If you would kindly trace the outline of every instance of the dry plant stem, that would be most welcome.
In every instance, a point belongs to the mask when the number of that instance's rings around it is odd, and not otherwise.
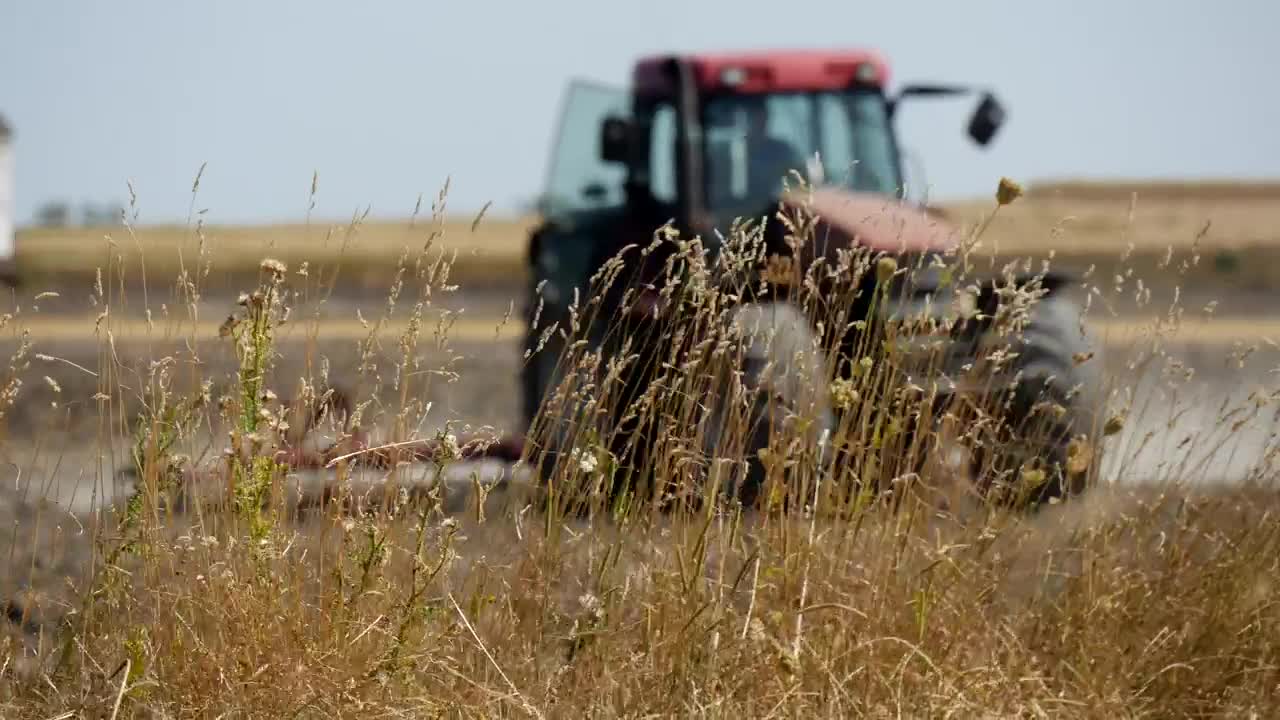
[[[503,671],[500,666],[485,646],[483,642],[475,631],[474,627],[468,619],[452,594],[449,594],[449,599],[461,620],[479,649],[483,652],[486,658],[507,685],[511,692],[520,702],[523,709],[531,715],[538,718],[545,716],[529,703]]]

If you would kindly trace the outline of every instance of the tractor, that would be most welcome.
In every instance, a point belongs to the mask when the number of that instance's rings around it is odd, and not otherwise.
[[[690,237],[707,257],[716,257],[732,228],[754,217],[763,258],[791,257],[799,284],[816,261],[834,267],[854,249],[868,257],[850,311],[835,328],[777,290],[739,294],[729,324],[771,327],[775,342],[744,342],[736,376],[757,396],[750,401],[761,427],[732,451],[746,467],[723,492],[746,504],[758,501],[766,475],[763,461],[778,403],[793,408],[807,397],[819,442],[828,442],[840,412],[829,391],[832,381],[857,375],[870,336],[911,310],[941,316],[962,305],[968,314],[940,325],[943,343],[931,342],[933,360],[907,367],[904,386],[930,389],[930,402],[941,407],[975,386],[954,379],[987,364],[984,355],[1000,320],[1029,293],[1034,296],[998,372],[987,378],[979,394],[1003,393],[1000,403],[1010,417],[972,464],[984,462],[1018,478],[1034,465],[1032,503],[1081,491],[1097,457],[1082,440],[1091,432],[1098,363],[1068,289],[1071,276],[1050,271],[997,271],[965,288],[947,279],[960,233],[941,213],[908,198],[895,117],[909,99],[978,96],[966,133],[980,148],[988,145],[1004,122],[1005,110],[992,92],[967,86],[922,84],[889,91],[889,65],[877,51],[787,51],[651,56],[634,64],[629,90],[576,80],[567,90],[540,210],[542,220],[529,236],[525,352],[521,375],[524,427],[532,428],[570,371],[563,356],[573,345],[594,349],[604,363],[625,354],[630,358],[620,380],[629,392],[607,413],[613,457],[636,468],[660,427],[625,416],[653,380],[653,367],[671,363],[672,347],[658,339],[683,310],[671,293],[658,290],[675,250],[647,252],[663,237],[683,238],[665,244],[687,249]],[[526,454],[546,459],[567,456],[577,441],[550,429],[527,441]],[[801,247],[782,213],[802,206],[815,220]],[[1038,417],[1039,439],[1031,449],[1015,435]],[[703,409],[709,417],[730,409],[710,392]],[[607,289],[596,289],[592,280],[609,273],[626,276]],[[832,349],[809,362],[797,358],[818,346]],[[782,380],[766,383],[758,377],[765,366]],[[723,454],[711,438],[704,451]],[[840,282],[827,271],[821,282]]]

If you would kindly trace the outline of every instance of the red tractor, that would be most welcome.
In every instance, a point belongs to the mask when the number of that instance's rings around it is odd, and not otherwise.
[[[671,253],[618,255],[626,248],[650,246],[659,227],[670,225],[683,239],[698,237],[712,255],[737,218],[767,218],[762,236],[772,256],[791,254],[785,224],[771,220],[798,195],[786,192],[783,177],[793,170],[807,176],[806,207],[818,217],[818,230],[798,253],[805,263],[853,248],[891,257],[899,269],[914,264],[919,271],[894,274],[892,298],[873,309],[865,300],[852,302],[871,321],[824,345],[838,349],[819,364],[801,367],[785,350],[811,346],[816,334],[833,332],[777,293],[743,297],[734,317],[764,319],[785,337],[770,347],[748,346],[740,370],[749,383],[760,366],[789,369],[797,393],[857,371],[851,349],[863,346],[876,321],[912,310],[947,312],[960,288],[945,281],[946,263],[930,260],[954,250],[958,234],[934,212],[906,201],[903,164],[893,120],[905,99],[973,94],[980,97],[966,129],[973,142],[986,147],[1004,122],[1004,110],[992,93],[948,85],[909,85],[891,94],[888,63],[874,51],[854,50],[668,55],[641,59],[634,67],[629,91],[576,81],[568,90],[540,210],[545,220],[531,235],[528,257],[531,277],[526,307],[528,357],[521,375],[526,427],[541,416],[566,371],[562,352],[579,339],[606,358],[638,353],[621,380],[632,393],[612,410],[609,447],[627,463],[638,457],[636,437],[658,432],[658,425],[627,424],[626,408],[653,380],[652,369],[672,348],[657,340],[678,311],[658,289]],[[1039,296],[1023,324],[1012,361],[1002,377],[1015,428],[1047,402],[1059,408],[1033,458],[1043,477],[1037,500],[1080,489],[1082,472],[1067,472],[1069,445],[1089,428],[1086,396],[1097,378],[1086,374],[1096,363],[1079,362],[1090,350],[1078,329],[1078,309],[1063,292],[1065,277],[1045,273],[1017,279],[1036,285]],[[1006,276],[977,284],[972,319],[950,325],[942,361],[932,361],[930,373],[951,376],[974,365],[1008,294]],[[764,475],[755,456],[769,443],[764,430],[740,453],[751,469],[730,491],[745,502],[753,501]],[[545,427],[528,453],[545,458],[570,452],[576,440]],[[615,256],[624,258],[626,280],[598,292],[591,281]],[[825,406],[817,415],[828,432],[836,425],[837,408]],[[594,302],[593,317],[573,336],[567,329]],[[769,402],[761,389],[757,410],[767,416]],[[707,413],[718,412],[710,398]]]
[[[689,484],[751,505],[780,468],[803,467],[874,490],[920,472],[917,437],[941,437],[940,420],[955,417],[969,436],[984,436],[968,454],[976,478],[989,489],[1009,476],[1037,480],[1023,500],[1037,501],[1080,491],[1098,465],[1090,444],[1100,377],[1064,276],[1044,271],[961,281],[965,260],[956,256],[959,233],[930,211],[906,201],[894,118],[904,98],[972,93],[967,87],[915,85],[889,93],[887,64],[872,51],[670,56],[643,59],[635,66],[630,92],[576,82],[568,92],[541,210],[545,219],[529,238],[530,285],[525,308],[527,356],[521,371],[526,436],[493,443],[463,441],[463,457],[528,461],[537,481],[565,471],[609,483],[607,498],[639,485]],[[374,449],[357,427],[351,439],[317,453],[289,442],[277,458],[295,468],[326,468],[339,459],[389,468],[406,459],[438,460],[441,447],[436,440]],[[999,101],[984,91],[967,127],[970,138],[985,147],[1005,120]],[[762,246],[754,260],[742,265],[739,217],[763,220],[744,231]],[[884,368],[894,382],[848,389]],[[788,188],[783,178],[793,170],[807,176],[803,193]],[[350,416],[353,404],[340,392],[327,405]],[[797,427],[813,441],[776,443]],[[989,411],[965,415],[975,395]],[[902,333],[910,322],[927,330]],[[304,435],[316,420],[297,423]]]

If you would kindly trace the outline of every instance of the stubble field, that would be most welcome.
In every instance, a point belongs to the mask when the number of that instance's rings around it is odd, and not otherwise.
[[[342,385],[360,396],[379,440],[515,426],[524,238],[531,219],[471,218],[237,229],[210,227],[30,231],[20,238],[19,261],[31,278],[10,303],[0,354],[17,360],[7,372],[2,454],[8,570],[2,587],[10,621],[2,696],[16,718],[125,709],[158,717],[230,710],[258,716],[581,715],[675,714],[1104,716],[1264,713],[1280,681],[1272,589],[1280,577],[1280,526],[1272,480],[1280,323],[1272,311],[1280,275],[1280,185],[1040,185],[990,219],[978,251],[992,266],[1027,257],[1082,271],[1093,289],[1089,321],[1125,423],[1108,441],[1100,489],[1027,518],[916,508],[905,515],[870,511],[857,523],[796,519],[699,517],[622,521],[462,515],[456,527],[435,516],[291,519],[261,536],[223,519],[157,510],[126,528],[117,514],[101,525],[93,510],[123,503],[136,488],[123,478],[138,418],[192,394],[208,379],[212,398],[238,390],[233,342],[217,332],[242,293],[263,283],[262,258],[281,260],[297,296],[288,322],[274,333],[269,387],[287,402],[309,386]],[[427,243],[451,265],[448,279],[406,284],[393,308],[387,300],[401,257],[414,258]],[[207,420],[174,447],[194,459],[216,460],[228,442],[227,428]],[[202,257],[211,266],[196,304],[183,297],[175,279],[184,268],[198,274]],[[995,202],[978,200],[944,208],[965,224],[987,221]],[[425,299],[419,334],[406,336],[410,307]],[[132,555],[90,576],[127,539]],[[1181,327],[1154,329],[1179,308]],[[1169,480],[1193,486],[1171,490],[1144,486]],[[302,690],[281,695],[282,674]]]

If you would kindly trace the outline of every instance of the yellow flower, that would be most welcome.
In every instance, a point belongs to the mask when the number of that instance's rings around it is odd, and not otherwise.
[[[1104,427],[1104,435],[1109,436],[1117,434],[1124,428],[1125,420],[1123,415],[1115,415],[1107,420]]]
[[[1083,437],[1076,437],[1071,440],[1067,448],[1067,472],[1074,476],[1085,474],[1093,460],[1093,449],[1089,442]]]
[[[838,379],[832,382],[830,389],[830,394],[833,407],[839,410],[849,410],[858,402],[859,394],[854,383],[846,379]]]
[[[892,257],[885,256],[879,259],[876,265],[876,279],[878,284],[883,285],[890,281],[898,269],[898,262]]]
[[[1023,188],[1016,182],[1006,177],[1002,177],[997,187],[996,197],[998,204],[1002,206],[1007,205],[1023,195]]]

